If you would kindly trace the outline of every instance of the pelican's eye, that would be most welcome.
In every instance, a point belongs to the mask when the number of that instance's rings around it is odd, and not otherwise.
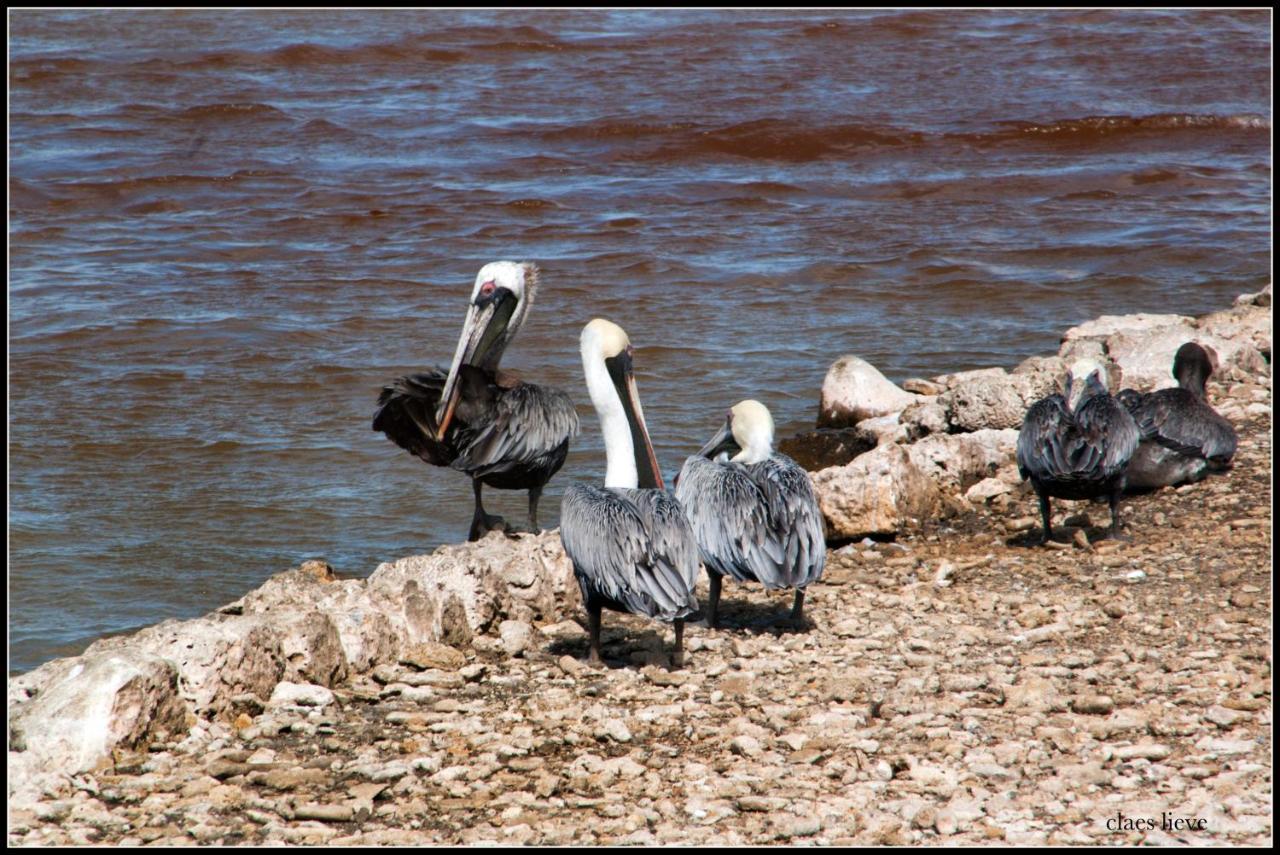
[[[478,295],[481,299],[490,297],[497,288],[496,283],[492,280],[491,280],[484,283],[481,287]]]

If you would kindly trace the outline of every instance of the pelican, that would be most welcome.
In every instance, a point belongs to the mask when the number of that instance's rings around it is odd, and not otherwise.
[[[1049,498],[1086,499],[1107,497],[1111,512],[1111,537],[1120,538],[1118,501],[1125,485],[1125,469],[1138,446],[1139,434],[1137,426],[1127,410],[1106,391],[1104,368],[1093,360],[1084,359],[1073,364],[1066,382],[1067,398],[1054,393],[1029,407],[1018,437],[1016,457],[1022,479],[1030,479],[1038,497],[1043,521],[1043,543],[1052,537]]]
[[[602,608],[643,615],[675,625],[674,665],[682,663],[683,618],[699,609],[694,590],[699,567],[697,543],[679,502],[665,489],[645,424],[632,373],[633,350],[623,329],[605,319],[594,319],[584,327],[580,341],[586,383],[604,435],[607,463],[605,486],[574,485],[565,490],[561,511],[561,540],[574,569],[588,615],[591,664],[600,664],[600,625]]]
[[[1117,397],[1133,417],[1141,434],[1141,443],[1126,469],[1126,485],[1128,489],[1147,489],[1201,480],[1210,471],[1221,471],[1229,467],[1237,445],[1237,435],[1232,425],[1207,403],[1206,383],[1213,370],[1209,353],[1194,341],[1181,345],[1175,356],[1172,371],[1180,386],[1144,394],[1128,389],[1119,392]]]
[[[728,575],[740,582],[760,582],[768,590],[795,588],[791,623],[802,624],[805,588],[822,575],[826,554],[822,516],[807,473],[789,457],[772,451],[774,424],[768,409],[756,400],[745,400],[732,407],[721,430],[695,455],[687,458],[676,482],[676,493],[696,536],[702,561],[708,569],[710,591],[707,624],[715,627],[723,577]]]
[[[466,473],[472,478],[475,505],[469,541],[503,525],[502,517],[486,515],[482,503],[482,484],[501,489],[528,489],[530,529],[537,532],[537,506],[543,487],[565,462],[570,438],[578,432],[578,417],[572,400],[561,390],[522,382],[498,368],[501,357],[527,317],[538,285],[538,270],[534,264],[502,261],[486,264],[477,275],[463,329],[449,370],[404,376],[382,389],[371,426],[411,453],[434,466],[447,466]]]

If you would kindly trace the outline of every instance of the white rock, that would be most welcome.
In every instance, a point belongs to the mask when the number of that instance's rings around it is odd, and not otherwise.
[[[506,620],[500,624],[499,631],[503,648],[507,655],[511,657],[519,656],[533,645],[535,631],[532,626],[522,621]]]
[[[335,699],[333,692],[322,686],[311,684],[301,684],[283,681],[276,685],[268,702],[268,706],[294,706],[323,707],[332,703]]]
[[[872,365],[859,357],[846,355],[834,362],[829,369],[823,383],[818,423],[819,427],[830,426],[852,426],[863,420],[900,412],[918,397],[903,390],[888,380]]]
[[[42,789],[53,781],[65,782],[66,776],[91,769],[116,747],[139,748],[162,732],[169,738],[187,732],[187,706],[179,695],[178,672],[171,662],[140,650],[109,652],[53,661],[17,679],[39,688],[27,702],[9,709],[10,730],[9,783],[11,809],[38,798]]]
[[[972,502],[985,502],[997,496],[1012,492],[1011,486],[999,478],[991,477],[977,482],[965,492],[965,498]]]
[[[909,518],[921,518],[935,512],[939,501],[937,487],[911,460],[901,446],[887,443],[861,455],[845,466],[825,469],[811,476],[817,497],[831,536],[844,538],[893,533]]]
[[[957,493],[966,485],[996,476],[1000,469],[1014,463],[1018,431],[1014,429],[983,429],[964,434],[938,434],[927,436],[906,448],[911,462],[940,488]]]

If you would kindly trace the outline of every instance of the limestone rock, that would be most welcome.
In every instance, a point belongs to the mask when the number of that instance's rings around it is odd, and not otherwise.
[[[1121,316],[1106,316],[1067,330],[1059,355],[1069,361],[1083,354],[1079,346],[1080,342],[1092,342],[1103,349],[1108,358],[1120,368],[1125,385],[1142,391],[1171,387],[1177,384],[1171,373],[1174,354],[1181,345],[1189,341],[1195,341],[1213,351],[1217,358],[1219,371],[1237,367],[1248,373],[1259,373],[1267,371],[1267,362],[1249,337],[1258,335],[1259,344],[1270,339],[1261,317],[1267,310],[1254,307],[1237,308],[1199,321],[1185,316],[1140,314]]]
[[[936,434],[928,436],[907,447],[907,453],[912,464],[942,489],[954,493],[961,493],[979,481],[996,476],[1000,470],[1013,464],[1015,455],[1018,431],[1010,428],[1001,430],[985,429],[963,434]]]
[[[948,429],[946,408],[935,398],[923,398],[904,409],[899,418],[908,442],[912,442],[930,434],[945,433]]]
[[[905,429],[900,422],[899,413],[892,413],[887,415],[861,420],[854,429],[861,432],[868,442],[872,442],[876,445],[904,441],[908,438]]]
[[[55,660],[18,679],[27,685],[40,687],[29,700],[10,710],[10,776],[10,791],[22,789],[23,772],[58,772],[64,775],[90,770],[115,748],[137,749],[158,736],[169,738],[187,731],[187,708],[179,693],[178,669],[163,657],[134,649],[99,653]]]
[[[335,696],[328,688],[314,684],[282,681],[276,685],[267,706],[323,707],[333,703]]]
[[[832,364],[823,382],[818,427],[852,426],[863,420],[899,412],[916,400],[916,396],[903,390],[888,380],[870,363],[856,356],[846,355]]]
[[[967,378],[957,382],[945,393],[939,397],[939,402],[946,410],[949,427],[954,431],[973,431],[985,428],[1018,428],[1022,424],[1027,408],[1036,400],[1035,389],[1028,375],[1011,375],[1002,373]]]
[[[397,622],[404,621],[408,643],[438,640],[453,645],[450,636],[482,632],[504,619],[521,620],[529,623],[555,621],[580,608],[580,594],[570,563],[561,545],[557,530],[513,540],[494,533],[474,543],[441,547],[429,555],[409,557],[380,565],[368,581],[371,594]]]
[[[881,445],[844,466],[825,469],[811,476],[831,538],[851,538],[874,534],[892,534],[909,518],[921,518],[936,510],[939,500],[937,487],[913,462],[901,445]]]

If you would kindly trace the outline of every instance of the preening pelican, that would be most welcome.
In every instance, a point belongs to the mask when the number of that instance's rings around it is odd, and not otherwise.
[[[772,451],[774,424],[767,407],[755,400],[746,400],[732,407],[721,430],[695,455],[687,458],[677,480],[675,493],[689,520],[710,578],[709,626],[715,627],[723,577],[762,583],[767,590],[796,589],[790,621],[802,624],[805,588],[822,575],[826,554],[822,516],[807,473],[789,457]]]
[[[557,389],[522,382],[498,368],[502,355],[522,325],[534,300],[539,272],[533,264],[504,261],[486,264],[477,275],[463,329],[449,370],[404,376],[382,389],[371,427],[431,465],[446,466],[466,473],[472,478],[475,506],[469,540],[476,540],[489,530],[502,526],[502,518],[484,513],[481,496],[482,484],[501,489],[528,489],[530,528],[537,531],[537,506],[543,487],[565,462],[570,438],[578,432],[578,416],[570,396]]]
[[[1141,434],[1141,443],[1126,469],[1126,485],[1128,489],[1147,489],[1201,480],[1210,471],[1219,471],[1229,468],[1237,446],[1237,435],[1232,425],[1208,404],[1206,385],[1213,368],[1209,353],[1194,341],[1181,345],[1175,356],[1172,371],[1180,386],[1144,394],[1129,389],[1121,390],[1117,397],[1133,417]]]
[[[1108,498],[1111,512],[1111,537],[1119,537],[1119,500],[1125,485],[1125,469],[1139,444],[1139,431],[1128,411],[1106,391],[1104,367],[1088,359],[1076,362],[1071,368],[1066,385],[1067,397],[1053,394],[1033,404],[1027,412],[1017,441],[1017,460],[1022,479],[1030,479],[1038,497],[1043,521],[1043,543],[1052,537],[1049,497],[1073,499]]]
[[[586,325],[581,336],[581,352],[588,390],[601,424],[606,447],[607,467],[604,487],[572,485],[564,493],[561,512],[561,540],[574,568],[589,618],[590,662],[600,664],[600,624],[602,608],[626,612],[675,623],[675,665],[682,663],[683,618],[699,609],[693,592],[699,568],[697,543],[678,501],[665,488],[646,428],[632,373],[632,349],[625,331],[609,321],[597,318]]]

